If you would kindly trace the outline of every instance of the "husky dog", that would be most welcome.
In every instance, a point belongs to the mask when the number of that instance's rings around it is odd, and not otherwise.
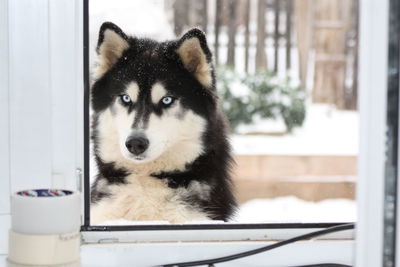
[[[208,47],[204,33],[198,29],[191,29],[178,40],[163,42],[127,36],[119,27],[107,21],[101,26],[97,45],[98,63],[94,74],[95,78],[91,91],[91,102],[93,111],[92,126],[92,137],[95,157],[99,173],[92,186],[91,197],[91,223],[98,224],[107,220],[121,219],[134,220],[161,220],[173,223],[207,220],[228,220],[236,207],[229,171],[232,160],[226,134],[225,120],[220,110],[215,87],[215,76],[212,64],[212,55]]]

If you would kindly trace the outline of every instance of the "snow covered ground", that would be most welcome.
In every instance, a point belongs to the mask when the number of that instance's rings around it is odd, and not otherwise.
[[[305,201],[292,196],[287,197],[281,197],[273,199],[254,199],[242,204],[234,220],[234,221],[239,222],[253,223],[256,222],[281,223],[320,222],[351,222],[356,220],[356,202],[348,199],[330,199],[318,202]]]
[[[352,222],[356,221],[356,202],[348,199],[332,199],[316,202],[303,201],[295,197],[282,197],[273,199],[255,199],[247,202],[241,205],[236,215],[231,221],[234,223],[309,223]],[[152,224],[169,224],[165,221],[140,221],[114,220],[103,223],[101,225],[129,225]],[[201,224],[208,223],[222,223],[219,221],[196,221],[191,223]]]
[[[281,136],[255,135],[232,135],[231,141],[235,154],[258,154],[301,155],[357,155],[359,142],[359,120],[358,113],[354,111],[345,111],[337,110],[329,105],[317,104],[312,104],[307,107],[307,112],[306,119],[302,127],[295,129],[293,133]],[[283,122],[277,121],[263,121],[261,120],[251,125],[242,126],[238,129],[240,133],[255,132],[284,132],[285,128]]]

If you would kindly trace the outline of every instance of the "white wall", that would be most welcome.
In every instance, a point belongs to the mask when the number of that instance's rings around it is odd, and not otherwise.
[[[82,75],[82,1],[59,0],[55,1],[41,0],[0,0],[0,165],[0,254],[6,253],[7,233],[9,226],[9,193],[28,188],[46,188],[51,187],[77,189],[76,168],[83,168],[82,123],[83,88]]]
[[[9,48],[8,43],[8,2],[5,0],[0,0],[0,171],[1,169],[0,176],[0,253],[4,253],[6,249],[7,245],[6,237],[10,219],[9,213],[10,209],[9,201],[10,183],[9,152],[9,101],[8,103],[9,95],[9,78],[8,65],[9,61],[8,52]]]
[[[9,96],[8,87],[9,82],[8,75],[9,77],[8,66],[8,18],[7,14],[8,4],[6,0],[0,0],[0,160],[0,171],[1,169],[0,178],[0,216],[9,213],[9,179],[10,170],[9,167],[9,134],[8,130],[9,122],[9,105],[8,100]]]

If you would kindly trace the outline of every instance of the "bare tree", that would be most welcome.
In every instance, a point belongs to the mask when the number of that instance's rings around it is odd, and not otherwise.
[[[274,16],[275,14],[274,22],[275,26],[274,24],[274,71],[276,74],[278,70],[279,54],[279,40],[280,38],[279,33],[280,13],[280,0],[275,0],[274,3]]]
[[[291,56],[292,30],[292,24],[293,4],[293,0],[286,0],[286,47],[286,70],[289,70],[291,67]]]
[[[174,32],[176,36],[180,36],[186,25],[187,26],[189,22],[189,7],[190,1],[184,0],[175,0],[174,5],[173,3],[174,17]]]
[[[221,22],[222,1],[223,0],[216,0],[215,18],[214,31],[215,37],[214,48],[214,52],[215,62],[217,66],[219,63],[219,37]]]
[[[265,35],[266,37],[265,29],[266,23],[265,16],[266,4],[265,0],[258,0],[257,24],[257,35],[256,56],[256,71],[266,70],[267,66],[267,59],[265,51]]]
[[[250,29],[249,25],[250,19],[250,0],[245,0],[245,13],[244,17],[245,25],[245,44],[244,42],[245,50],[245,72],[248,73],[249,61],[249,57],[250,35]]]
[[[229,14],[228,18],[229,22],[228,27],[228,50],[227,61],[227,65],[234,67],[235,65],[235,55],[236,41],[237,17],[236,13],[237,7],[237,0],[229,0],[228,4]]]
[[[201,26],[204,32],[207,33],[208,19],[208,0],[202,0],[202,16]]]
[[[351,12],[356,15],[352,19],[351,23],[352,33],[353,31],[354,46],[352,56],[354,61],[353,62],[353,74],[352,81],[353,81],[350,94],[349,99],[348,99],[345,107],[348,109],[352,109],[356,110],[357,109],[358,87],[358,57],[359,35],[358,31],[359,27],[359,2],[360,1],[357,0],[353,1],[352,10]]]
[[[201,28],[204,32],[206,32],[208,23],[208,1],[206,0],[196,0],[198,1],[192,0],[186,0],[190,2],[191,2],[191,7],[193,12],[190,13],[191,18],[192,16],[192,21],[191,26],[194,25]]]

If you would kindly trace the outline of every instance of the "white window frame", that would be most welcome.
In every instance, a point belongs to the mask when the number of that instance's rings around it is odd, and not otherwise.
[[[79,170],[84,169],[83,150],[83,107],[83,84],[83,1],[59,0],[55,1],[39,0],[0,0],[0,119],[0,163],[1,175],[7,179],[0,178],[0,196],[9,196],[11,192],[31,187],[60,187],[76,189],[81,187]],[[384,146],[385,139],[387,70],[387,42],[389,1],[360,0],[359,99],[360,119],[360,139],[359,176],[364,178],[359,180],[357,186],[358,217],[355,243],[352,231],[335,234],[313,242],[301,242],[242,260],[229,263],[225,266],[267,266],[308,264],[328,261],[347,264],[355,264],[360,267],[374,267],[382,265],[383,230]],[[117,263],[147,265],[154,260],[148,256],[157,253],[157,258],[165,259],[165,263],[221,256],[254,248],[316,229],[259,229],[205,230],[168,230],[162,231],[146,230],[113,232],[107,231],[97,231],[83,232],[82,263],[106,266]],[[6,240],[10,217],[9,210],[9,198],[0,199],[0,254],[7,254]],[[28,132],[31,140],[40,140],[39,145],[25,139]],[[28,125],[38,127],[33,131],[29,131]],[[137,253],[125,253],[130,250]]]
[[[382,266],[383,260],[383,235],[384,227],[383,223],[384,189],[385,145],[387,98],[388,35],[389,1],[361,0],[360,4],[359,79],[360,143],[359,166],[358,171],[360,179],[357,184],[357,202],[358,206],[356,254],[356,262],[358,267],[371,267]]]
[[[0,171],[0,254],[7,254],[8,246],[8,231],[10,227],[10,193],[29,188],[57,188],[76,189],[78,183],[77,169],[83,169],[83,110],[78,107],[83,107],[82,40],[82,0],[59,0],[55,1],[41,0],[0,0]]]

